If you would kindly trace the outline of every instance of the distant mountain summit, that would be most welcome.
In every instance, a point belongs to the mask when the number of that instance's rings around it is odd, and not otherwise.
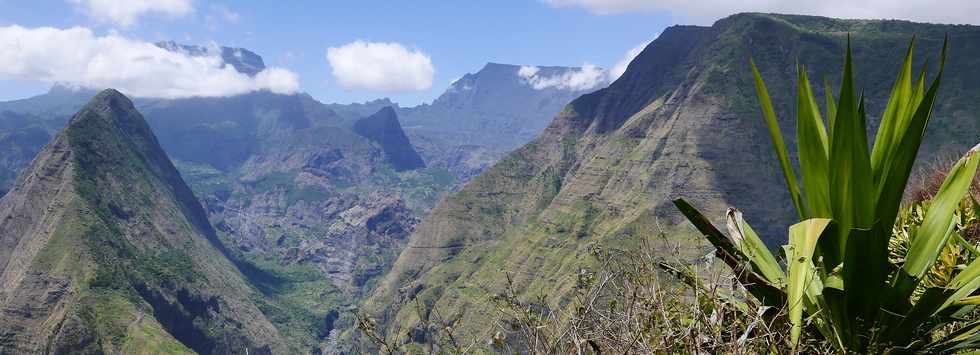
[[[99,93],[70,120],[67,126],[41,151],[0,204],[0,353],[129,353],[134,351],[192,353],[285,353],[291,348],[254,302],[262,296],[248,284],[230,259],[207,219],[207,215],[159,145],[150,128],[127,97],[112,89]]]
[[[528,142],[545,129],[552,117],[559,113],[568,102],[581,95],[605,86],[605,71],[595,68],[544,66],[529,66],[489,63],[478,71],[465,75],[452,83],[446,91],[431,103],[412,107],[395,107],[402,125],[428,166],[447,169],[465,183],[512,150]],[[357,107],[362,108],[381,103],[369,102]]]
[[[266,68],[262,57],[255,53],[243,48],[219,47],[215,46],[211,47],[192,45],[179,44],[173,41],[160,41],[155,45],[166,50],[186,54],[192,56],[202,56],[217,55],[221,57],[225,64],[233,66],[238,72],[253,76]]]
[[[398,110],[405,126],[411,130],[454,138],[459,143],[489,145],[507,151],[529,141],[543,130],[554,115],[560,112],[564,105],[580,95],[604,86],[604,79],[594,76],[588,78],[591,83],[567,85],[585,73],[584,68],[547,66],[537,67],[492,63],[488,63],[478,72],[465,75],[456,81],[440,96],[429,104]]]
[[[425,166],[423,160],[415,150],[408,138],[403,131],[393,107],[384,107],[374,114],[363,118],[354,123],[353,130],[357,133],[375,142],[381,146],[389,163],[398,171],[414,170]]]

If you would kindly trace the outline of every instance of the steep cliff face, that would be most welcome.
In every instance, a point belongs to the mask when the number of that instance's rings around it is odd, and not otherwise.
[[[980,94],[976,88],[980,31],[979,27],[931,25],[897,21],[839,20],[815,17],[757,14],[740,14],[719,21],[711,27],[679,26],[668,28],[631,63],[625,74],[607,88],[580,97],[569,104],[540,136],[507,156],[445,200],[420,225],[377,292],[364,305],[393,332],[412,329],[425,314],[416,310],[417,301],[429,308],[438,308],[444,319],[452,319],[458,336],[479,339],[494,315],[487,296],[500,291],[509,273],[526,296],[546,295],[553,304],[561,304],[564,293],[574,285],[576,269],[587,265],[590,243],[625,246],[663,231],[681,245],[694,234],[670,205],[671,198],[686,197],[712,216],[721,217],[728,206],[738,207],[768,242],[781,242],[794,215],[758,109],[747,59],[754,56],[766,79],[791,150],[795,150],[793,116],[796,60],[809,65],[812,77],[836,82],[847,33],[852,33],[860,86],[866,90],[871,124],[875,125],[899,62],[909,38],[917,34],[917,66],[938,52],[944,34],[949,33],[953,49],[947,63],[948,77],[922,153],[925,160],[941,151],[955,152],[976,144],[980,123],[974,113]]]
[[[0,202],[0,353],[124,353],[134,351],[196,353],[284,353],[297,349],[269,322],[256,300],[262,296],[251,287],[233,263],[208,222],[206,214],[159,145],[147,124],[126,97],[111,89],[98,94],[70,120],[67,126],[47,145],[20,177],[11,191]]]
[[[395,111],[392,107],[384,107],[374,114],[356,121],[353,126],[354,131],[380,145],[389,163],[398,171],[414,170],[426,166],[402,129]]]

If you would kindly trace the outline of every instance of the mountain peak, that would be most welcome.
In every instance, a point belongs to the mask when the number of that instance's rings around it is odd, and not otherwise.
[[[381,119],[387,121],[393,121],[397,124],[397,114],[391,106],[386,106],[381,108],[378,112],[370,117],[378,117],[375,119]]]
[[[135,107],[131,100],[123,94],[115,89],[110,88],[102,91],[97,94],[83,107],[81,111],[89,110],[102,113],[104,118],[112,118],[120,114],[127,114],[135,111]]]
[[[115,89],[105,89],[96,95],[71,118],[65,130],[73,143],[86,142],[96,143],[101,140],[116,138],[110,136],[118,133],[126,137],[130,141],[136,144],[135,148],[140,149],[142,153],[152,157],[162,165],[171,166],[169,159],[160,147],[151,129],[130,99]]]
[[[238,72],[252,76],[266,68],[263,58],[257,54],[244,48],[228,47],[212,45],[213,46],[204,46],[180,44],[173,41],[162,41],[156,43],[156,46],[169,51],[197,57],[208,56],[219,56],[226,65],[230,65],[235,68]]]
[[[424,162],[412,145],[402,129],[395,111],[391,106],[385,106],[371,116],[365,117],[355,122],[353,128],[355,132],[379,144],[382,148],[389,162],[396,170],[401,171],[417,169],[425,166]]]

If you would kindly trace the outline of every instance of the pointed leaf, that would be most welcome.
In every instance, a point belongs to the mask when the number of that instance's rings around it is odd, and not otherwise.
[[[826,106],[828,131],[829,137],[833,137],[834,125],[834,121],[836,117],[836,105],[834,99],[834,95],[833,90],[829,81],[825,79],[824,82],[824,87]]]
[[[732,270],[735,276],[746,288],[749,292],[765,306],[776,307],[782,307],[785,303],[785,294],[781,289],[773,285],[762,276],[751,270],[747,270],[745,266],[749,264],[748,260],[729,238],[722,233],[696,209],[683,199],[677,199],[672,202],[685,216],[716,248],[715,256],[725,262]]]
[[[791,226],[789,232],[789,248],[787,248],[787,262],[789,273],[787,284],[788,308],[788,316],[792,326],[791,331],[791,342],[794,349],[798,344],[803,323],[802,318],[805,293],[813,279],[817,277],[812,258],[818,241],[831,219],[817,219],[809,219]]]
[[[789,159],[789,155],[783,139],[768,91],[754,62],[750,58],[750,64],[753,74],[757,93],[763,113],[772,141],[773,146],[776,151],[789,192],[800,219],[805,219],[807,215],[802,199],[800,190],[793,167]]]
[[[754,270],[759,271],[769,282],[778,287],[785,284],[785,274],[776,259],[751,227],[743,219],[742,212],[734,208],[730,208],[727,213],[727,227],[736,247],[747,257],[752,264]]]
[[[829,145],[826,130],[810,85],[805,67],[798,67],[798,95],[797,140],[801,177],[803,184],[803,194],[811,217],[831,218],[831,213],[828,173],[828,153]]]
[[[935,101],[943,74],[946,54],[946,45],[945,42],[940,57],[940,68],[927,93],[923,96],[901,138],[897,142],[896,149],[889,157],[887,162],[881,163],[881,177],[877,186],[876,220],[880,220],[883,226],[894,222],[898,214],[907,184],[927,126],[932,114]],[[920,76],[916,91],[919,92],[925,78]]]
[[[863,94],[860,100],[855,99],[850,43],[848,44],[841,90],[830,151],[830,186],[834,187],[831,191],[831,204],[833,211],[833,217],[842,232],[838,244],[839,256],[846,250],[847,231],[854,228],[867,229],[872,225],[874,206],[870,158],[868,149],[866,125],[864,115]]]
[[[921,278],[934,263],[939,253],[948,240],[952,229],[955,225],[954,214],[961,201],[965,198],[976,173],[980,155],[976,153],[980,149],[980,144],[972,149],[952,167],[936,195],[932,200],[921,225],[916,231],[902,270],[909,275],[917,279]]]
[[[912,93],[912,55],[915,42],[914,37],[910,42],[902,65],[892,89],[875,138],[872,154],[872,164],[875,176],[874,180],[878,181],[882,171],[882,166],[895,149],[899,148],[896,143],[904,134],[904,130],[908,125],[905,113],[906,106],[917,103],[911,103]]]
[[[948,334],[943,338],[932,343],[926,346],[923,350],[928,353],[953,353],[957,350],[966,349],[976,349],[980,343],[980,321],[974,321],[964,325]]]

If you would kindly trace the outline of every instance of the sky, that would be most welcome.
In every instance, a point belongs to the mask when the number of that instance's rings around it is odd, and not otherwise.
[[[351,103],[387,97],[406,107],[433,100],[457,78],[480,69],[487,62],[537,66],[555,65],[584,67],[583,76],[614,79],[629,60],[666,27],[675,24],[709,25],[717,19],[739,11],[798,13],[850,18],[896,18],[927,22],[972,23],[979,21],[980,1],[870,0],[859,2],[840,0],[809,1],[759,0],[609,0],[383,1],[283,1],[127,0],[0,0],[0,100],[18,99],[45,92],[55,81],[94,87],[112,86],[134,96],[158,97],[229,96],[258,89],[282,93],[306,92],[324,103]],[[165,39],[195,45],[242,47],[261,55],[270,69],[251,77],[221,66],[218,58],[189,56],[158,49],[151,44]]]

